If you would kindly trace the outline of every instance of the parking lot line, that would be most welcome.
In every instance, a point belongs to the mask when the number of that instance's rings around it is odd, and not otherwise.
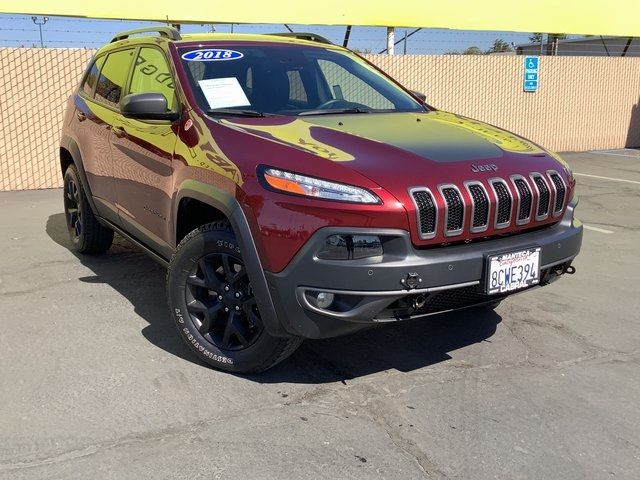
[[[597,227],[592,226],[584,224],[583,225],[584,229],[593,231],[605,234],[611,234],[615,232],[608,230]]]
[[[600,176],[596,175],[581,173],[574,172],[574,175],[587,177],[607,180],[634,184],[639,185],[640,185],[640,181],[630,180],[611,177]]]
[[[634,158],[639,158],[638,152],[634,150],[633,154],[623,153],[619,153],[623,151],[624,150],[619,150],[621,151],[591,151],[588,153],[599,154],[607,155],[620,156]]]

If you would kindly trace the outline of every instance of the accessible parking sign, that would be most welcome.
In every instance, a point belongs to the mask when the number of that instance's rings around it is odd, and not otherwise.
[[[539,57],[533,56],[526,56],[524,59],[524,92],[535,92],[538,90],[539,70]]]

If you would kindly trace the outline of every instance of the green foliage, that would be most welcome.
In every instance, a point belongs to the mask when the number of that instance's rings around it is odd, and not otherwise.
[[[493,46],[485,53],[489,53],[487,54],[493,53],[512,52],[513,50],[512,46],[507,42],[502,39],[498,38],[494,42]]]

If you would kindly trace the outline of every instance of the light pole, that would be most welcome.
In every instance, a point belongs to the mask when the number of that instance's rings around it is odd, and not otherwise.
[[[39,29],[40,41],[41,47],[44,48],[43,38],[42,27],[45,23],[46,24],[50,17],[44,16],[42,22],[38,22],[38,17],[36,16],[32,16],[32,20],[34,24],[38,25]]]

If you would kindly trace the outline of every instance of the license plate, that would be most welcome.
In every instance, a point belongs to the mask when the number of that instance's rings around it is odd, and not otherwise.
[[[540,279],[540,246],[526,250],[493,255],[488,257],[487,266],[486,293],[491,294],[506,293],[538,284]]]

